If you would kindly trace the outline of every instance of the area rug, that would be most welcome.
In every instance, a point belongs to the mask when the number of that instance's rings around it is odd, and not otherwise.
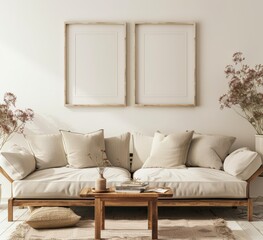
[[[183,219],[179,220],[160,219],[158,223],[159,224],[158,233],[158,239],[191,240],[231,240],[235,239],[231,230],[227,227],[226,223],[223,219],[209,220],[187,220]],[[61,229],[35,230],[25,223],[19,224],[8,240],[89,240],[94,239],[94,221],[90,220],[83,220],[78,223],[76,227],[66,228]],[[130,240],[151,240],[151,231],[147,230],[147,220],[114,220],[110,219],[105,221],[106,230],[103,230],[101,234],[102,239],[113,240],[123,239]]]

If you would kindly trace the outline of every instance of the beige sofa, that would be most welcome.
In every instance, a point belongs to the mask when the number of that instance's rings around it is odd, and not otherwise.
[[[253,207],[252,200],[249,196],[249,190],[251,182],[263,172],[260,158],[257,153],[251,151],[246,149],[242,149],[235,151],[225,158],[221,165],[220,169],[199,166],[181,166],[177,168],[153,167],[144,167],[146,160],[149,165],[149,157],[154,144],[154,138],[142,135],[133,134],[132,141],[132,148],[129,143],[130,137],[128,133],[118,137],[105,139],[106,149],[106,153],[111,162],[121,162],[118,167],[108,167],[104,175],[107,180],[107,186],[110,187],[122,182],[129,180],[131,177],[149,182],[150,186],[157,187],[171,187],[174,193],[173,197],[168,199],[159,199],[158,205],[171,207],[174,206],[246,206],[248,211],[248,220],[252,220]],[[94,187],[94,182],[98,175],[97,167],[91,167],[75,168],[67,166],[57,166],[40,169],[35,169],[28,174],[19,172],[19,164],[23,164],[23,159],[28,159],[30,158],[30,153],[24,153],[23,158],[18,162],[13,163],[12,170],[5,159],[8,159],[8,154],[2,153],[0,164],[0,172],[12,183],[12,196],[9,200],[8,205],[8,220],[13,221],[13,206],[94,206],[94,199],[84,199],[79,197],[80,190],[85,187]],[[197,135],[192,138],[190,147],[187,151],[188,157],[197,153],[190,152],[198,147],[202,148],[201,141],[207,145],[203,138]],[[207,152],[206,156],[210,157],[211,161],[207,158],[204,164],[210,161],[211,167],[219,159],[213,158],[220,153],[218,146],[213,148],[213,152]],[[39,156],[34,152],[34,157],[31,162],[36,161]],[[134,202],[126,202],[124,206],[133,206]],[[193,165],[195,160],[196,156],[191,158]],[[222,144],[222,137],[217,137],[220,141]],[[21,148],[16,154],[21,154]],[[134,154],[128,154],[131,149]],[[208,136],[210,143],[212,141],[210,136]],[[114,205],[114,203],[109,202],[108,205]],[[27,166],[31,165],[27,160]],[[66,155],[70,154],[66,150]],[[41,143],[44,149],[43,141]],[[218,141],[214,144],[218,145]],[[54,146],[56,150],[59,148]],[[12,180],[12,176],[16,178]]]

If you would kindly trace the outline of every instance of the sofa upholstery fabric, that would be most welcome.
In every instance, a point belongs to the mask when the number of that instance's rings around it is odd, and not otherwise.
[[[122,167],[128,170],[130,170],[130,159],[129,152],[130,142],[130,133],[128,132],[119,136],[106,138],[105,139],[106,154],[108,159],[111,163],[113,166]]]
[[[193,131],[190,132],[178,133],[167,135],[157,132],[154,135],[151,151],[150,155],[145,162],[142,167],[145,168],[157,167],[168,168],[173,168],[180,167],[185,165],[188,152],[191,141],[193,135]]]
[[[189,151],[187,161],[188,166],[198,167],[202,167],[218,169],[222,169],[224,159],[225,159],[231,147],[235,140],[235,137],[224,136],[218,135],[208,135],[195,133],[192,140]]]
[[[34,171],[35,171],[36,166],[36,162],[34,156],[26,149],[17,145],[13,145],[7,152],[2,152],[0,156],[0,165],[7,173],[13,180],[18,180],[22,179]]]
[[[37,169],[44,169],[48,168],[65,166],[67,165],[67,161],[64,150],[62,141],[61,134],[38,134],[34,135],[25,135],[25,138],[36,160],[36,165]]]
[[[62,167],[60,168],[56,168],[40,170],[34,172],[22,180],[15,181],[11,184],[13,184],[13,197],[18,198],[79,198],[79,194],[82,188],[87,187],[94,187],[95,181],[99,176],[97,168],[90,168],[78,169],[67,167]],[[126,169],[115,167],[110,167],[105,170],[104,175],[107,180],[107,187],[111,187],[118,183],[130,180],[130,173]]]
[[[174,192],[174,198],[182,199],[183,198],[246,198],[246,190],[247,182],[239,179],[221,170],[212,169],[206,168],[202,168],[190,167],[192,168],[176,169],[152,168],[145,168],[137,170],[132,177],[142,180],[140,181],[149,181],[150,186],[157,187],[171,187]]]
[[[141,168],[147,159],[150,155],[153,139],[153,137],[151,136],[147,136],[141,133],[133,133],[132,136],[132,147],[133,151],[132,170],[131,168],[132,172],[133,172]]]
[[[107,159],[105,151],[104,131],[102,129],[95,132],[85,134],[77,133],[66,131],[61,131],[63,139],[63,142],[67,158],[69,165],[75,168],[80,168],[93,167],[98,166],[98,163],[101,163],[103,159]]]
[[[262,162],[260,155],[257,152],[251,151],[247,148],[240,148],[233,152],[228,156],[226,158],[224,162],[224,171],[243,180],[246,180],[250,178],[257,169],[261,166]]]

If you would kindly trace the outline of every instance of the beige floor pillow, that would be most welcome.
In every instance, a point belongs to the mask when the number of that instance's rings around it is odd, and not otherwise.
[[[81,217],[75,214],[70,208],[58,207],[42,207],[34,210],[30,215],[26,221],[27,225],[28,224],[33,228],[37,229],[54,228],[60,228],[73,226],[77,223],[78,223]]]

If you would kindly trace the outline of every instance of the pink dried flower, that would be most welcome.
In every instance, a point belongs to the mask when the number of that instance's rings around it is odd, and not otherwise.
[[[34,113],[32,109],[27,109],[24,111],[15,108],[16,98],[16,96],[12,93],[9,92],[4,94],[4,103],[0,105],[0,149],[2,148],[5,143],[9,140],[10,136],[14,133],[23,133],[26,122],[32,120],[34,116]]]
[[[225,70],[226,78],[229,79],[228,85],[229,89],[227,93],[223,95],[219,98],[220,105],[220,109],[229,108],[234,108],[235,111],[251,123],[251,124],[255,129],[258,134],[263,134],[263,65],[259,64],[252,68],[245,64],[243,64],[244,58],[242,52],[238,52],[233,54],[233,61],[235,65],[227,65]],[[236,109],[236,108],[240,108],[241,112]]]
[[[15,106],[16,101],[16,97],[13,93],[7,92],[6,94],[5,92],[4,99],[4,100],[7,105],[11,105]]]

